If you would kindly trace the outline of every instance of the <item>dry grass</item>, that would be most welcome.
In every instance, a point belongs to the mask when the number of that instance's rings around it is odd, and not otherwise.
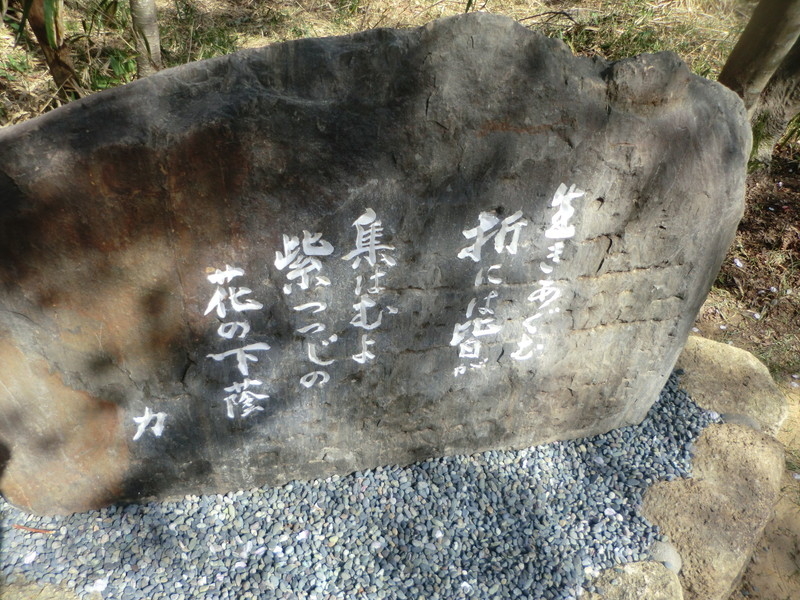
[[[670,49],[681,55],[695,72],[708,77],[715,77],[750,12],[752,3],[741,0],[664,0],[651,2],[640,0],[473,0],[470,9],[506,15],[531,28],[564,40],[578,54],[597,54],[612,60],[640,53]],[[164,59],[168,67],[252,47],[304,37],[341,35],[377,27],[414,27],[441,17],[464,13],[468,0],[257,0],[158,0]],[[66,27],[82,87],[94,91],[126,83],[136,75],[127,5],[105,0],[67,0]],[[39,51],[28,36],[20,47],[13,47],[12,21],[20,15],[13,12],[0,37],[0,125],[18,123],[60,104]],[[115,13],[109,6],[118,6]]]
[[[0,124],[11,124],[23,121],[40,114],[60,104],[56,94],[56,90],[43,59],[40,55],[23,44],[14,46],[14,33],[6,27],[0,30]]]

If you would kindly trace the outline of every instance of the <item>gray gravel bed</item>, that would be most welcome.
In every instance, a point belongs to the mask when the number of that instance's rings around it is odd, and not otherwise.
[[[672,376],[643,423],[598,436],[513,451],[496,451],[424,461],[405,467],[389,466],[338,477],[219,495],[188,496],[180,501],[121,506],[64,517],[35,517],[0,502],[0,572],[7,582],[32,581],[68,586],[82,596],[98,591],[104,598],[161,600],[259,598],[318,600],[337,599],[506,599],[565,600],[579,597],[600,570],[627,562],[646,559],[652,542],[660,538],[657,528],[645,520],[639,512],[643,492],[652,482],[690,476],[693,442],[705,426],[720,419],[717,414],[700,410],[678,386],[677,376]],[[52,534],[32,533],[12,525],[54,530]]]

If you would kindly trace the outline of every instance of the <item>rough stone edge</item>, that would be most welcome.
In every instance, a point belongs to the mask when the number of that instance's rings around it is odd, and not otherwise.
[[[646,561],[630,563],[604,570],[597,578],[592,581],[592,585],[603,591],[599,593],[591,592],[583,596],[587,600],[684,600],[683,592],[677,574],[655,561]]]
[[[9,584],[0,579],[0,600],[81,600],[81,597],[76,590],[70,590],[63,586],[59,586],[51,584],[42,584],[34,582],[25,582]],[[83,600],[103,600],[103,596],[97,592],[84,595]]]
[[[769,435],[741,425],[719,424],[706,429],[698,440],[693,463],[697,470],[693,478],[660,482],[646,491],[643,503],[643,515],[668,535],[682,558],[684,568],[679,575],[686,600],[727,600],[734,591],[753,555],[774,512],[780,496],[781,476],[784,466],[783,449],[779,442]],[[721,440],[741,437],[741,453],[754,451],[745,447],[753,444],[761,446],[762,469],[748,471],[746,476],[727,475],[725,465],[730,463],[730,451],[726,454]],[[753,479],[760,480],[761,495],[732,493],[732,488],[739,484],[745,486]],[[734,560],[735,572],[725,572],[718,566],[731,564]],[[727,530],[718,523],[714,529],[708,524],[721,520],[730,526]],[[749,518],[746,526],[741,525],[744,518]],[[717,582],[712,587],[706,582]]]
[[[758,424],[758,430],[775,437],[789,413],[786,397],[772,378],[767,368],[757,357],[746,351],[733,346],[693,335],[689,337],[683,351],[678,358],[675,368],[682,370],[681,387],[687,391],[697,405],[708,410],[713,410],[721,415],[724,422],[752,426]]]

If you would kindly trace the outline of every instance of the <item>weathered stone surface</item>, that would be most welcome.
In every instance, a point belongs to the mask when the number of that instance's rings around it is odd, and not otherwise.
[[[0,600],[79,600],[81,597],[73,591],[61,587],[48,584],[42,585],[31,583],[26,584],[16,584],[6,585],[0,588]],[[88,600],[102,600],[102,595],[98,593],[92,593],[85,596]]]
[[[655,541],[650,548],[649,552],[651,560],[658,562],[677,575],[682,567],[682,560],[679,553],[672,543],[660,541]]]
[[[683,563],[679,576],[685,599],[690,600],[724,600],[729,597],[751,557],[777,502],[783,470],[783,449],[775,439],[745,426],[724,424],[708,427],[698,440],[692,479],[657,483],[645,493],[643,513],[667,534],[679,553]]]
[[[647,561],[627,564],[604,571],[591,583],[603,591],[599,593],[590,593],[583,596],[588,600],[684,600],[680,583],[676,574],[660,563]]]
[[[685,370],[681,383],[690,393],[693,399],[698,405],[721,414],[726,422],[752,426],[771,435],[776,435],[787,414],[787,404],[783,394],[772,378],[766,366],[750,353],[736,347],[693,335],[689,337],[675,367]]]
[[[11,501],[38,512],[69,512],[123,499],[238,488],[494,447],[517,447],[600,432],[642,419],[666,379],[731,240],[742,209],[749,131],[739,99],[721,86],[692,75],[673,54],[645,55],[613,64],[572,56],[566,47],[498,16],[468,15],[405,31],[377,30],[345,38],[296,41],[181,67],[81,101],[0,133],[0,382],[0,438],[11,454],[0,488]],[[358,253],[371,232],[380,236],[375,255]],[[248,346],[250,358],[224,353]]]

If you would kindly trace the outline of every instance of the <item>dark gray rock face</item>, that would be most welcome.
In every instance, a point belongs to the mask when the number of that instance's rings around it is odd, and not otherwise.
[[[10,455],[0,486],[8,500],[36,512],[72,512],[116,501],[253,487],[441,455],[529,445],[594,434],[643,419],[669,374],[741,218],[749,131],[741,102],[722,86],[692,75],[673,54],[644,55],[613,64],[572,56],[566,47],[503,18],[473,13],[408,31],[376,30],[344,38],[302,40],[188,65],[72,104],[0,134],[0,438]]]

